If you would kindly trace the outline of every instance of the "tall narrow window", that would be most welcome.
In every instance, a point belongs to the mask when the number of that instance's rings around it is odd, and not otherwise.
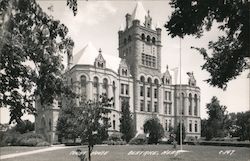
[[[151,101],[148,101],[147,104],[148,112],[152,112],[151,107]]]
[[[158,112],[158,102],[154,102],[154,112]]]
[[[164,114],[167,114],[168,112],[168,106],[166,102],[164,102]]]
[[[151,97],[151,88],[149,87],[147,87],[147,97]]]
[[[144,111],[144,100],[140,100],[140,111]]]
[[[172,106],[171,108],[172,104],[173,103],[168,103],[168,114],[171,115],[172,113]]]
[[[86,76],[82,75],[80,78],[80,85],[81,97],[81,101],[87,100],[86,99],[86,91],[87,93],[86,88],[87,81],[86,80]]]
[[[144,97],[142,96],[144,96],[144,87],[142,86],[140,86],[140,96]]]
[[[105,77],[103,80],[103,93],[105,93],[108,97],[108,81]]]
[[[116,127],[116,123],[114,119],[113,122],[113,130],[117,129],[114,127]]]
[[[197,116],[198,114],[198,99],[196,94],[195,93],[194,100],[194,104],[195,102],[194,109],[194,115]]]
[[[166,120],[165,123],[165,129],[167,132],[169,128],[168,127],[168,120]]]
[[[116,96],[115,91],[116,87],[115,86],[115,81],[113,81],[113,87],[112,85],[113,95],[113,107],[115,107]]]
[[[93,84],[93,90],[94,100],[99,100],[99,82],[98,77],[94,77]]]
[[[189,124],[189,131],[192,132],[192,121],[190,119]]]
[[[181,105],[181,109],[182,115],[184,115],[185,107],[185,98],[184,93],[181,93],[181,102],[182,100]]]
[[[167,131],[170,131],[170,127],[172,127],[172,122],[173,121],[169,120],[169,130]]]
[[[129,85],[125,85],[126,89],[125,93],[126,91],[126,95],[129,95]]]
[[[124,94],[124,84],[121,84],[121,94]]]
[[[195,123],[195,132],[198,132],[198,125],[196,120]]]
[[[154,90],[154,98],[158,98],[158,91],[156,87]]]
[[[189,97],[189,115],[192,115],[192,96],[190,92]]]

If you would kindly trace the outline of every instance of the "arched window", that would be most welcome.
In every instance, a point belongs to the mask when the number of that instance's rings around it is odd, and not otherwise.
[[[131,36],[129,34],[128,38],[128,42],[131,42]]]
[[[159,82],[158,79],[155,79],[154,82],[154,84],[158,85]]]
[[[155,40],[156,41],[154,36],[152,39],[152,43],[155,44]]]
[[[194,115],[197,116],[198,112],[198,99],[196,93],[194,96]]]
[[[144,83],[145,81],[145,77],[143,76],[140,77],[140,82]]]
[[[189,115],[192,115],[192,96],[190,92],[189,97]]]
[[[107,78],[104,78],[103,81],[103,94],[104,92],[107,96],[108,94],[108,82]]]
[[[141,38],[144,42],[145,39],[145,36],[142,32],[141,37]]]
[[[152,79],[149,77],[148,77],[147,81],[150,85],[152,83]]]
[[[150,42],[150,36],[148,34],[147,38],[147,42]]]
[[[99,81],[98,77],[94,77],[93,82],[93,92],[94,100],[98,100],[99,98]]]
[[[82,75],[80,78],[80,89],[81,93],[80,96],[81,94],[80,98],[81,96],[81,101],[82,101],[86,100],[86,96],[87,92],[86,89],[87,81],[85,80],[87,80],[85,75]]]

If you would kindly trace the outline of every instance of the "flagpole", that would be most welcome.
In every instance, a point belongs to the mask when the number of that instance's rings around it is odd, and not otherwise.
[[[181,99],[182,97],[181,91],[182,92],[181,86],[182,88],[181,83],[181,67],[182,63],[181,59],[182,61],[181,52],[181,37],[180,40],[180,61],[179,59],[180,63],[179,61],[180,65],[179,63],[180,67],[180,90],[179,94],[180,100],[179,98],[180,102],[180,111],[181,109],[180,116],[180,146],[182,151],[182,114],[183,109],[182,105],[183,106],[182,104],[183,100]]]

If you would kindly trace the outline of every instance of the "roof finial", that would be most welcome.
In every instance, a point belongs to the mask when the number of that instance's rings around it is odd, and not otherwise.
[[[148,16],[150,16],[150,10],[148,10]]]
[[[102,51],[100,47],[99,50],[99,54],[102,54]]]
[[[166,70],[168,70],[168,65],[166,65]]]

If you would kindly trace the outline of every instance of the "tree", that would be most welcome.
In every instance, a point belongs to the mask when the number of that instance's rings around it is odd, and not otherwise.
[[[10,114],[10,123],[14,121],[19,123],[24,113],[30,113],[35,114],[35,110],[33,103],[37,98],[40,99],[42,105],[52,103],[55,98],[63,93],[70,93],[70,91],[64,84],[62,74],[63,70],[62,59],[62,53],[71,54],[72,48],[74,44],[72,40],[67,36],[68,30],[66,26],[46,14],[36,2],[35,0],[0,0],[0,12],[3,17],[0,26],[0,107],[5,107],[9,108]]]
[[[157,144],[161,138],[162,138],[164,134],[164,130],[161,124],[160,123],[158,118],[153,118],[148,120],[147,120],[143,126],[144,128],[144,133],[149,133],[149,138],[148,143],[151,144]]]
[[[107,138],[103,138],[103,133],[107,133],[108,128],[110,127],[108,113],[110,113],[110,109],[109,108],[107,108],[111,106],[110,102],[112,101],[112,97],[110,100],[106,95],[101,95],[100,97],[100,101],[88,101],[84,103],[81,105],[79,115],[77,116],[78,128],[81,129],[80,133],[81,138],[84,143],[85,140],[88,144],[88,155],[89,161],[91,161],[91,153],[93,149],[95,144],[101,139],[105,139]]]
[[[23,120],[25,121],[22,121],[15,125],[14,130],[20,133],[21,134],[26,133],[32,131],[34,131],[34,123],[32,123],[32,122],[28,120]]]
[[[177,143],[180,144],[180,137],[181,139],[180,134],[180,122],[177,127],[176,127],[174,131],[175,131],[176,139]],[[182,143],[183,143],[186,136],[186,130],[184,125],[182,122]]]
[[[129,102],[126,100],[122,102],[121,116],[120,121],[120,132],[123,134],[122,139],[126,141],[127,142],[129,142],[134,136],[135,135],[133,121],[132,116],[129,109]]]
[[[239,133],[240,140],[250,140],[250,111],[248,111],[244,113],[243,112],[241,113],[237,113],[237,119],[236,124],[239,128],[237,130],[238,135]]]
[[[216,137],[224,137],[226,130],[225,132],[226,126],[225,128],[225,123],[228,117],[226,109],[228,107],[221,105],[220,105],[219,101],[215,96],[211,99],[211,103],[208,103],[206,106],[206,107],[208,110],[207,112],[209,117],[208,118],[206,127],[207,131],[205,132],[206,134],[206,139],[210,140],[211,138]]]
[[[77,137],[81,135],[80,134],[81,129],[79,129],[78,121],[77,118],[80,112],[81,111],[79,107],[75,107],[77,106],[73,103],[73,100],[69,101],[65,101],[67,102],[65,107],[62,108],[59,114],[58,120],[57,123],[57,133],[60,138],[69,139],[73,139],[74,143],[75,143]]]
[[[216,42],[210,41],[207,48],[213,51],[211,57],[204,48],[200,48],[192,47],[199,51],[203,55],[206,62],[202,65],[202,69],[207,70],[212,77],[206,80],[210,85],[225,89],[229,81],[236,78],[241,72],[249,68],[246,61],[250,56],[249,52],[250,50],[250,41],[249,33],[250,25],[249,2],[245,0],[201,0],[171,0],[170,5],[174,10],[169,20],[164,26],[172,37],[178,36],[182,38],[187,35],[194,35],[198,38],[202,36],[204,29],[209,31],[215,21],[219,24],[218,29],[225,32],[225,36],[220,36]]]

